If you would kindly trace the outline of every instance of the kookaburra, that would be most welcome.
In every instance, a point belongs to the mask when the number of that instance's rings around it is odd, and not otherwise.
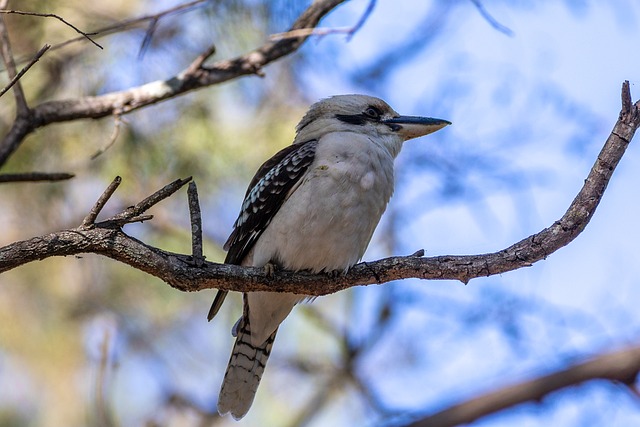
[[[322,100],[312,106],[296,127],[297,134],[293,143],[277,153],[260,167],[250,183],[232,233],[224,246],[228,252],[225,263],[266,268],[269,272],[275,267],[293,271],[308,270],[312,272],[345,272],[361,259],[394,190],[394,161],[405,141],[437,131],[451,122],[439,119],[400,115],[381,99],[363,95],[341,95]],[[243,295],[244,313],[232,331],[236,339],[219,396],[218,411],[222,414],[230,413],[236,419],[242,418],[250,408],[272,347],[278,327],[296,304],[305,299],[306,295],[264,292],[250,292]],[[227,292],[219,290],[208,316],[209,321],[218,312]]]

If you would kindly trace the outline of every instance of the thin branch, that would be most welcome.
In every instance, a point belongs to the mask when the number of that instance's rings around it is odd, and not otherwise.
[[[0,98],[28,71],[42,56],[52,45],[45,44],[36,54],[30,61],[29,63],[20,70],[2,90],[0,90]]]
[[[17,76],[16,68],[10,42],[7,28],[5,22],[4,17],[0,15],[0,53],[3,59],[10,81],[13,81],[13,89],[17,110],[17,116],[16,123],[21,117],[29,116],[29,108],[21,85]],[[7,5],[4,1],[0,6]],[[3,163],[0,159],[0,165]]]
[[[158,26],[159,18],[155,18],[151,20],[151,21],[146,32],[145,31],[145,36],[139,50],[138,57],[139,60],[143,58],[150,45],[154,34]]]
[[[188,190],[188,202],[190,214],[190,218],[192,238],[192,255],[195,267],[201,267],[204,263],[202,236],[202,226],[201,213],[196,185],[193,181],[189,183]]]
[[[483,5],[480,0],[470,0],[474,5],[483,18],[495,29],[500,32],[508,36],[513,37],[514,33],[511,29],[501,24],[492,16],[488,12]]]
[[[370,0],[368,5],[363,14],[356,24],[351,27],[329,28],[319,28],[315,27],[305,28],[301,28],[281,33],[276,33],[269,36],[270,40],[275,41],[293,38],[313,36],[324,36],[334,34],[347,34],[347,40],[350,40],[353,36],[364,24],[372,12],[376,3],[376,0]]]
[[[633,384],[640,370],[640,345],[631,347],[595,357],[590,360],[575,364],[569,367],[541,377],[502,388],[496,391],[483,394],[478,397],[453,405],[446,409],[412,423],[408,427],[447,427],[467,424],[483,417],[526,402],[539,402],[550,393],[596,379],[603,379],[613,381],[619,381],[625,384]]]
[[[141,222],[147,221],[153,219],[153,215],[147,214],[143,214],[145,215],[140,215],[129,218],[125,221],[120,221],[121,225],[132,223]]]
[[[303,36],[274,42],[271,41],[248,53],[232,59],[218,61],[209,66],[202,66],[202,62],[214,51],[210,48],[195,59],[193,64],[175,76],[163,81],[156,81],[122,91],[101,95],[65,100],[58,100],[45,102],[31,109],[30,114],[21,120],[16,120],[0,145],[0,166],[4,163],[20,144],[25,137],[36,129],[54,123],[89,118],[97,119],[115,114],[127,114],[138,109],[175,97],[190,91],[225,82],[229,80],[249,75],[260,75],[264,66],[294,52],[300,47],[307,37]],[[312,3],[298,18],[292,26],[292,30],[316,26],[323,17],[345,0],[319,0]]]
[[[84,218],[82,223],[81,228],[89,228],[94,226],[97,217],[113,194],[119,186],[122,180],[120,176],[116,176],[111,183],[96,202],[90,211],[88,215]]]
[[[110,137],[107,143],[97,151],[89,157],[92,160],[94,160],[105,152],[114,145],[119,135],[120,130],[124,121],[120,114],[114,114],[114,127]]]
[[[103,49],[103,47],[92,39],[90,36],[96,33],[88,33],[84,32],[58,15],[50,13],[43,13],[33,12],[14,10],[0,10],[0,13],[5,14],[14,14],[28,16],[46,17],[51,17],[57,19],[74,30],[100,49]]]
[[[390,41],[390,45],[384,51],[382,46],[373,62],[360,68],[356,76],[356,81],[369,87],[373,84],[379,84],[385,80],[386,76],[401,65],[406,63],[429,48],[442,33],[448,20],[455,15],[451,11],[460,3],[452,1],[433,2],[428,12],[424,14],[424,18],[408,31],[409,36],[403,38],[399,41],[395,40]]]
[[[118,22],[115,24],[103,27],[87,33],[95,39],[118,33],[124,31],[139,28],[139,25],[145,22],[162,18],[174,14],[187,12],[193,9],[200,4],[209,1],[207,0],[197,0],[182,4],[181,4],[155,14],[145,15],[140,17]],[[52,45],[51,50],[53,51],[74,43],[87,40],[83,35],[75,38],[70,39],[63,42]],[[27,59],[22,59],[17,62],[22,63]]]
[[[348,35],[347,40],[350,40],[353,36],[364,24],[372,13],[376,3],[376,0],[370,0],[367,7],[359,20],[354,26],[350,34]]]
[[[151,14],[119,22],[115,24],[100,28],[95,30],[89,34],[102,37],[124,31],[134,28],[138,28],[138,25],[150,21],[159,20],[165,17],[173,14],[182,13],[192,10],[197,6],[208,1],[209,0],[196,0],[182,4],[181,4],[155,14]],[[73,43],[84,40],[84,37],[78,37],[55,45],[51,48],[54,50],[61,48]]]
[[[187,69],[187,73],[194,73],[198,70],[203,68],[204,62],[213,55],[215,54],[216,50],[215,45],[211,45],[208,49],[201,54],[191,63]]]
[[[344,34],[351,35],[353,31],[353,27],[338,27],[336,28],[303,28],[289,31],[281,33],[275,33],[269,36],[269,39],[273,41],[277,41],[295,38],[313,36],[324,36],[334,34]]]
[[[47,173],[49,172],[29,172],[27,173],[12,173],[0,174],[0,183],[32,182],[49,182],[67,180],[73,178],[75,175],[71,173],[59,172]]]
[[[167,185],[150,196],[133,206],[128,208],[122,212],[104,221],[106,223],[114,223],[122,225],[127,223],[145,212],[154,205],[167,198],[173,194],[193,178],[189,177],[185,179],[179,179]],[[139,221],[139,219],[135,219],[135,221]]]
[[[0,273],[30,262],[54,256],[61,256],[92,252],[112,258],[157,277],[181,291],[195,291],[212,288],[227,291],[263,291],[288,292],[313,296],[325,295],[359,285],[378,284],[405,278],[434,279],[455,279],[466,283],[472,278],[494,275],[525,267],[543,259],[569,243],[582,232],[594,214],[614,171],[640,124],[640,101],[630,105],[623,101],[623,109],[611,133],[578,194],[562,218],[543,230],[503,250],[489,254],[422,258],[415,256],[389,258],[355,265],[344,276],[334,277],[328,275],[303,272],[277,271],[271,276],[265,275],[264,269],[206,262],[199,268],[194,267],[192,256],[170,253],[146,244],[125,234],[120,227],[143,213],[154,204],[171,195],[190,180],[177,180],[136,205],[105,221],[98,223],[91,229],[80,227],[10,244],[0,249]],[[629,97],[629,82],[623,84],[623,100]]]

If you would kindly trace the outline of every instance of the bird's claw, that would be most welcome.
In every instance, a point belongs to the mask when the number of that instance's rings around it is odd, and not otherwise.
[[[348,270],[343,270],[337,269],[335,270],[331,270],[326,272],[327,275],[332,279],[336,279],[345,275],[346,275],[347,271]]]
[[[277,270],[276,264],[269,262],[264,265],[264,268],[266,277],[272,277],[276,271],[276,268]]]

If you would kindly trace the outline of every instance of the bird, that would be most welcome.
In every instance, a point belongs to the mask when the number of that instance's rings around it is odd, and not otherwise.
[[[223,248],[228,251],[224,263],[264,268],[269,275],[276,269],[334,274],[346,272],[362,258],[394,190],[394,161],[405,141],[432,133],[450,124],[447,120],[415,116],[402,116],[381,99],[366,95],[334,95],[312,105],[298,124],[294,141],[262,164],[248,186],[239,215]],[[267,292],[248,292],[243,294],[243,313],[231,332],[236,339],[220,391],[217,405],[220,415],[229,414],[237,420],[245,416],[252,404],[280,324],[296,304],[306,299],[307,295]],[[219,289],[208,315],[209,321],[217,314],[228,292]]]

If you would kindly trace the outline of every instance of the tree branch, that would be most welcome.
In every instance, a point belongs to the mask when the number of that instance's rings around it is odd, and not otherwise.
[[[308,37],[304,35],[277,41],[270,41],[253,51],[233,59],[219,61],[209,66],[202,65],[204,54],[206,58],[214,52],[210,48],[194,60],[198,66],[191,65],[175,76],[163,81],[157,81],[118,92],[114,92],[99,96],[91,96],[75,99],[49,101],[32,108],[29,113],[18,118],[0,144],[0,165],[4,164],[9,156],[15,151],[25,137],[36,129],[54,123],[89,118],[96,119],[115,114],[124,115],[136,110],[185,93],[189,91],[225,82],[232,79],[248,75],[260,75],[264,66],[297,50]],[[298,18],[290,30],[315,27],[325,15],[345,0],[320,0],[312,3]]]
[[[175,14],[187,12],[194,9],[209,0],[194,0],[189,2],[181,4],[175,6],[157,13],[142,16],[124,21],[120,21],[112,25],[99,28],[87,34],[92,35],[94,39],[133,29],[140,28],[143,23],[148,22],[157,21],[168,16]],[[64,47],[70,44],[85,40],[87,40],[83,35],[75,38],[53,45],[51,50],[56,50]]]
[[[28,172],[26,173],[14,173],[0,174],[0,183],[30,182],[38,182],[49,181],[47,182],[66,180],[73,178],[75,175],[71,173],[59,172]]]
[[[12,85],[16,103],[17,113],[17,117],[16,122],[29,114],[29,110],[23,90],[17,73],[8,33],[6,25],[3,16],[0,15],[0,55],[1,55],[10,79],[10,84]],[[6,1],[2,1],[0,4],[0,8],[4,8],[6,5]],[[3,163],[1,160],[0,165]]]
[[[476,8],[480,14],[492,27],[506,35],[512,37],[514,34],[512,30],[498,22],[493,16],[491,16],[480,1],[481,0],[470,0]]]
[[[422,258],[418,256],[394,257],[354,265],[346,275],[337,278],[322,274],[316,275],[304,272],[277,271],[270,278],[265,275],[264,269],[203,262],[201,267],[194,264],[192,256],[170,253],[148,245],[127,235],[121,229],[126,223],[147,218],[141,216],[145,211],[183,186],[189,179],[175,181],[138,204],[103,222],[94,223],[96,213],[80,227],[10,244],[0,249],[0,273],[30,262],[54,256],[63,256],[91,252],[112,258],[157,277],[181,291],[195,291],[211,288],[234,291],[265,291],[288,292],[310,295],[325,295],[358,285],[380,284],[395,280],[409,278],[432,279],[455,279],[466,283],[472,278],[499,274],[531,265],[571,242],[586,226],[596,210],[611,177],[640,123],[640,101],[634,104],[630,102],[629,83],[625,81],[622,87],[622,110],[613,129],[581,189],[562,218],[543,230],[503,250],[489,254]],[[103,196],[94,209],[99,212],[115,189],[114,187],[107,196]]]
[[[46,43],[35,55],[11,80],[0,92],[0,98],[28,71],[44,54],[51,46]]]
[[[613,381],[618,381],[631,386],[635,381],[640,369],[640,346],[635,346],[598,356],[590,360],[572,365],[568,368],[537,378],[506,387],[454,405],[444,410],[411,423],[406,427],[448,427],[471,423],[480,418],[526,402],[538,402],[551,393],[567,387],[574,386],[595,379],[603,379]]]
[[[92,39],[89,35],[93,35],[96,33],[87,33],[82,31],[78,28],[60,16],[55,14],[49,13],[44,13],[32,12],[16,10],[6,10],[2,9],[4,10],[0,10],[0,13],[5,14],[13,14],[22,15],[26,16],[49,17],[57,19],[74,30],[84,38],[88,40],[98,48],[103,49],[103,47]]]
[[[284,33],[278,33],[270,35],[270,40],[274,41],[281,40],[288,38],[296,38],[302,36],[324,36],[332,34],[347,34],[347,40],[350,40],[353,36],[364,24],[372,12],[376,4],[376,0],[370,0],[367,7],[356,24],[350,27],[338,28],[319,28],[315,27],[294,29]]]

